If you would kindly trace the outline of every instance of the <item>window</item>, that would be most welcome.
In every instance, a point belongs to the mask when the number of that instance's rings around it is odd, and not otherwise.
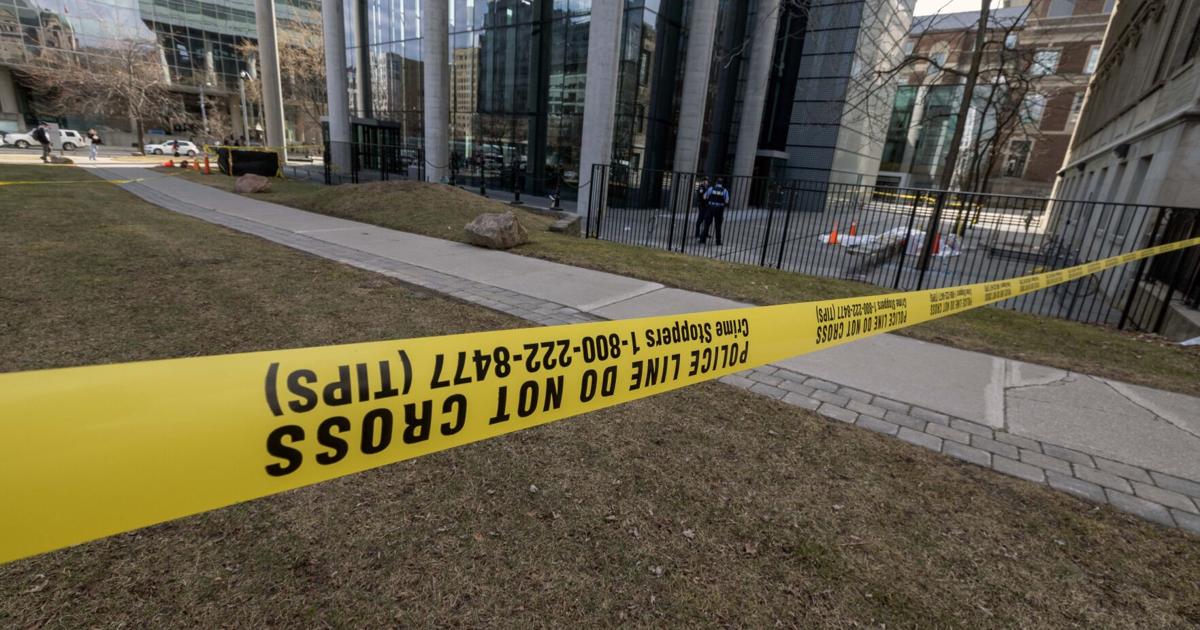
[[[941,68],[945,65],[947,57],[947,53],[943,51],[944,52],[937,52],[930,55],[931,63],[928,71],[928,75],[933,76],[940,74]]]
[[[1039,94],[1028,94],[1023,103],[1023,118],[1025,122],[1032,123],[1036,123],[1040,122],[1044,114],[1046,103],[1046,96]]]
[[[1051,18],[1060,17],[1069,17],[1073,15],[1075,10],[1076,0],[1051,0],[1047,16]]]
[[[1043,76],[1051,74],[1057,71],[1059,61],[1062,51],[1050,49],[1048,50],[1039,50],[1035,52],[1034,58],[1029,72],[1034,76]]]
[[[1075,94],[1071,106],[1068,117],[1067,126],[1068,129],[1078,121],[1082,110],[1085,97],[1085,92],[1081,91]]]
[[[1018,42],[1018,33],[1008,33],[1005,38],[1005,42],[1004,45],[1006,49],[1013,50],[1017,48]]]
[[[902,48],[904,56],[911,56],[914,50],[915,42],[911,40],[906,40],[903,44]]]
[[[1100,52],[1100,46],[1092,46],[1089,51],[1083,72],[1085,74],[1094,74],[1097,68]]]
[[[1004,172],[1006,177],[1022,177],[1024,173],[1032,143],[1030,140],[1013,140],[1009,145]]]

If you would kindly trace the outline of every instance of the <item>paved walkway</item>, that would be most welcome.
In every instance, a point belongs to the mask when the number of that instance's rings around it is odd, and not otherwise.
[[[884,335],[725,377],[723,382],[960,459],[1121,509],[1165,525],[1182,527],[1200,535],[1200,399],[889,335]],[[746,306],[723,298],[665,287],[660,284],[407,233],[302,211],[224,192],[179,178],[167,177],[123,185],[133,193],[159,206],[334,260],[379,273],[542,324],[554,324],[691,312]],[[91,172],[108,179],[134,179],[146,172],[138,168],[95,166]]]

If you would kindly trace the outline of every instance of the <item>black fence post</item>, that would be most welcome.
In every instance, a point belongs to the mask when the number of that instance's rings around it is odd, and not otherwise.
[[[666,248],[669,252],[674,241],[675,225],[677,218],[678,188],[681,178],[680,173],[671,173],[670,180],[670,188],[667,198],[667,203],[670,208],[670,221],[666,243]]]
[[[1128,296],[1119,321],[1118,330],[1124,330],[1137,295],[1140,289],[1141,280],[1150,258],[1143,258],[1139,262]],[[1167,209],[1161,207],[1157,214],[1154,225],[1147,240],[1146,247],[1151,247],[1156,245],[1154,241],[1158,238],[1158,232]]]
[[[787,243],[790,225],[797,201],[799,187],[794,185],[789,187],[787,208],[785,214],[784,224],[782,230],[782,235],[780,239],[780,246],[776,264],[776,269],[781,269]]]
[[[486,186],[486,178],[485,161],[483,157],[479,157],[480,173],[480,195],[484,197],[488,197]]]
[[[1176,258],[1170,281],[1168,282],[1167,291],[1155,323],[1151,332],[1157,333],[1161,332],[1175,292],[1177,285],[1182,285],[1183,281],[1183,264],[1186,258],[1186,250],[1176,250],[1173,254]],[[1192,225],[1186,230],[1181,230],[1181,233],[1188,234],[1195,225],[1196,219],[1194,215],[1192,217]]]
[[[512,166],[513,186],[514,198],[510,203],[513,205],[523,205],[521,199],[521,195],[523,187],[523,179],[518,164],[515,160]]]
[[[946,202],[947,191],[941,190],[938,194],[933,212],[926,232],[918,265],[919,273],[916,290],[921,290],[924,286],[924,281],[932,258],[933,250],[940,226],[942,213]]]
[[[894,289],[899,289],[901,281],[910,238],[922,196],[919,193],[914,195],[914,199],[909,219],[905,233],[902,240],[902,245],[893,286]]]
[[[328,139],[323,144],[323,163],[324,181],[326,185],[331,185],[332,181],[331,166],[330,162],[331,150],[330,151],[331,143]]]
[[[776,195],[777,189],[771,182],[767,181],[767,188],[766,192],[768,211],[768,219],[761,248],[759,266],[766,266],[766,262],[773,222],[773,216],[775,212],[777,200]]]

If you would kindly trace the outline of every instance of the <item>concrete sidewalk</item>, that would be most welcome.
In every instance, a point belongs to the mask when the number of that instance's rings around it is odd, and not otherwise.
[[[971,462],[1125,510],[1162,524],[1176,525],[1200,534],[1200,399],[889,335],[883,335],[724,378],[725,382]],[[665,287],[659,284],[407,233],[302,211],[229,193],[175,177],[157,177],[138,167],[90,167],[91,172],[106,179],[147,179],[123,187],[157,205],[322,256],[387,275],[544,324],[625,318],[732,308],[746,305],[717,297]]]

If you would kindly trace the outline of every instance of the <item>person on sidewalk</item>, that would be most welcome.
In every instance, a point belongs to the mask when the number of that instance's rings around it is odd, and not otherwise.
[[[722,246],[723,218],[724,212],[729,200],[729,192],[723,185],[723,180],[717,179],[716,183],[705,192],[704,197],[707,207],[707,213],[700,237],[700,244],[706,243],[710,227],[715,223],[715,239],[718,246]]]
[[[95,129],[90,129],[87,133],[87,138],[89,142],[89,161],[97,161],[97,154],[99,146],[103,143],[101,137]]]
[[[51,147],[51,142],[48,125],[44,122],[39,124],[32,134],[33,139],[40,143],[42,150],[41,160],[45,163],[50,163]]]
[[[695,187],[694,198],[694,204],[697,210],[698,215],[695,230],[695,235],[698,240],[700,238],[702,229],[707,215],[707,203],[704,197],[709,187],[708,179],[702,176]]]

